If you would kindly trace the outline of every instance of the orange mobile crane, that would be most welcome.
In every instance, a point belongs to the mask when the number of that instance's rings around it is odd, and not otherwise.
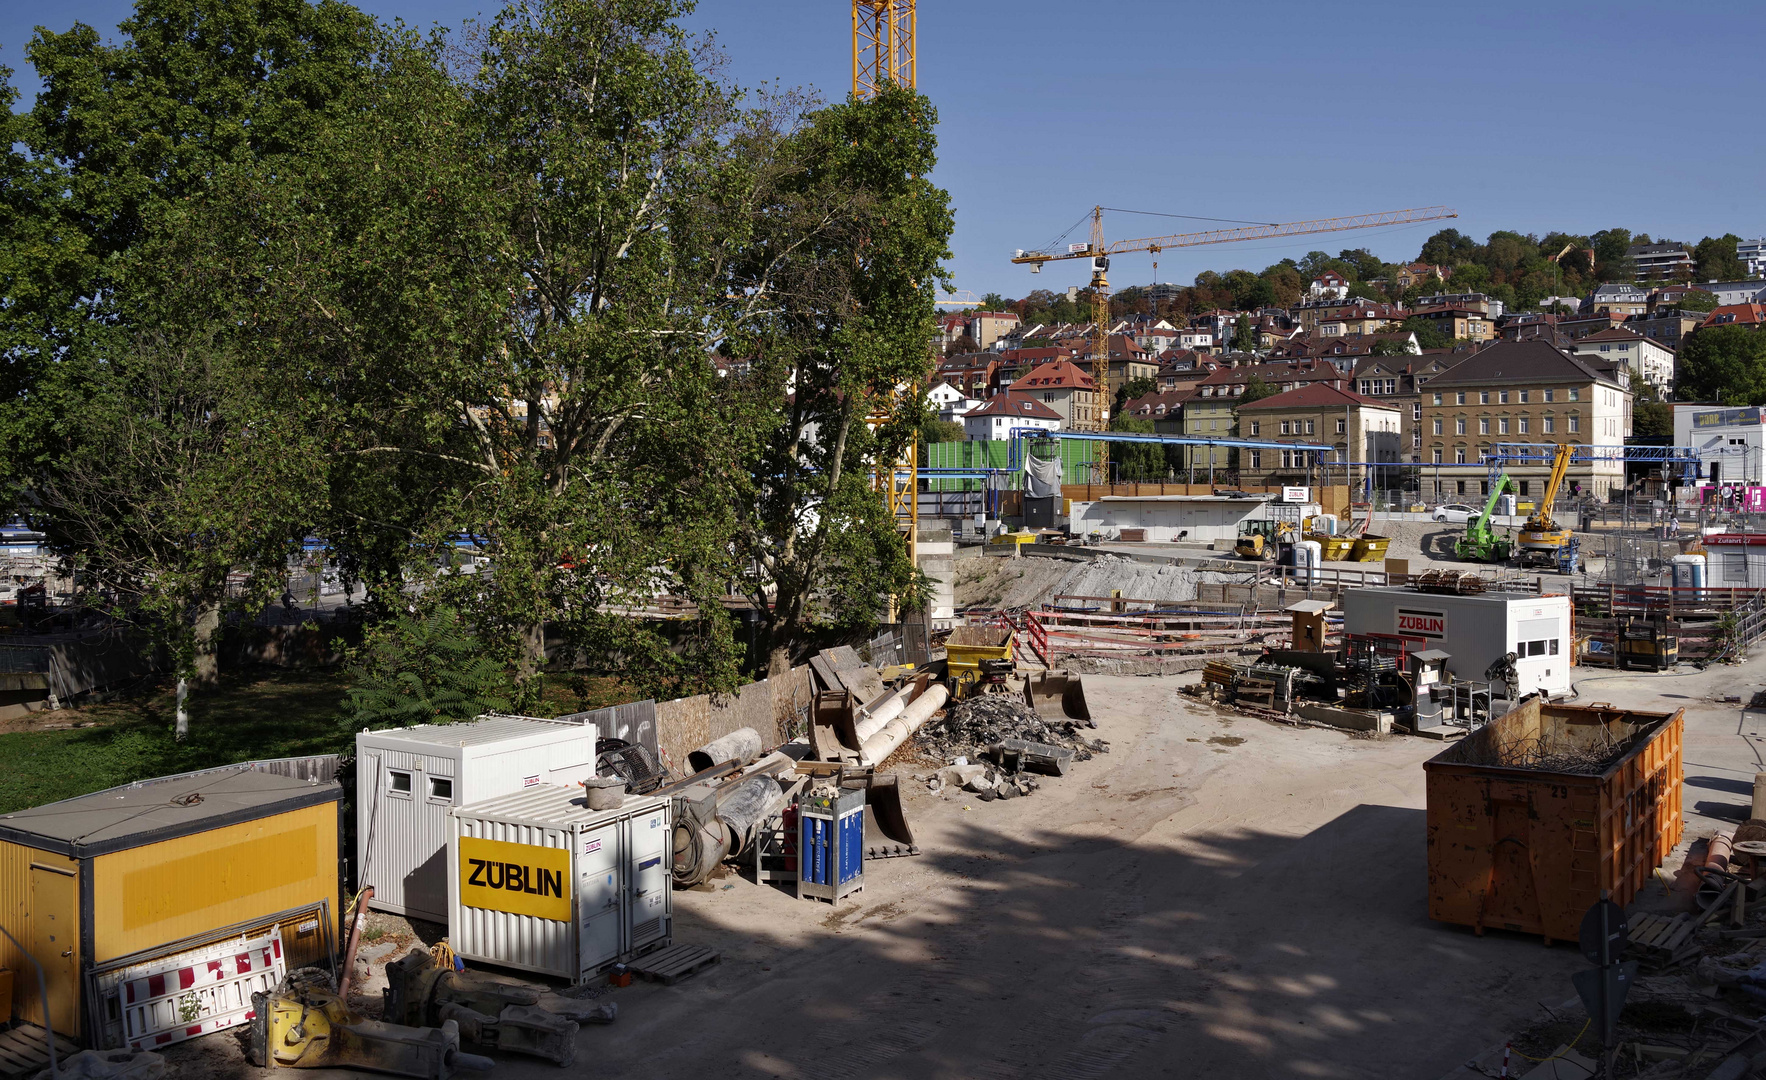
[[[1039,272],[1045,262],[1078,259],[1090,259],[1093,315],[1093,374],[1099,405],[1096,415],[1099,431],[1109,431],[1110,400],[1108,339],[1109,315],[1107,273],[1111,255],[1145,251],[1155,255],[1166,249],[1426,222],[1457,217],[1456,211],[1440,206],[1277,224],[1260,225],[1110,242],[1105,242],[1102,215],[1106,208],[1094,206],[1089,243],[1069,245],[1065,252],[1017,250],[1011,262],[1031,265],[1033,272]],[[1108,443],[1099,443],[1094,468],[1103,474],[1099,482],[1108,483]]]

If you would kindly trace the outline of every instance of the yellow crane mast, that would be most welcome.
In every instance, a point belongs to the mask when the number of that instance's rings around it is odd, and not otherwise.
[[[1457,217],[1456,211],[1440,206],[1285,223],[1278,223],[1110,242],[1105,242],[1102,215],[1106,208],[1097,205],[1093,210],[1089,243],[1072,245],[1064,252],[1018,250],[1011,262],[1031,265],[1033,272],[1039,272],[1045,262],[1078,259],[1090,259],[1093,318],[1093,375],[1100,404],[1096,414],[1099,430],[1109,430],[1110,401],[1108,339],[1109,304],[1107,272],[1111,255],[1145,251],[1156,255],[1166,249],[1416,223]],[[1108,443],[1099,443],[1094,469],[1102,473],[1103,482],[1108,482]]]
[[[874,96],[888,86],[917,86],[917,23],[916,0],[850,0],[852,20],[852,93],[860,97]],[[908,558],[917,565],[917,438],[910,440],[902,457],[891,463],[878,462],[873,475],[874,489],[883,496],[899,531],[903,534]],[[903,407],[909,405],[918,394],[918,383],[906,387],[877,387],[869,422],[874,426],[888,423]],[[944,302],[959,304],[967,302],[953,297]],[[894,620],[894,600],[892,596],[890,618]]]

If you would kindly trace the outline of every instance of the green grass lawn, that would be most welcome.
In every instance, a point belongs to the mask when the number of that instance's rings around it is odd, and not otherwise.
[[[0,814],[138,780],[247,760],[345,751],[352,735],[338,722],[346,685],[342,671],[254,671],[225,676],[217,687],[192,695],[190,736],[181,744],[172,737],[176,702],[169,682],[127,699],[81,709],[76,714],[40,713],[41,723],[61,723],[76,716],[85,726],[69,729],[0,733]]]

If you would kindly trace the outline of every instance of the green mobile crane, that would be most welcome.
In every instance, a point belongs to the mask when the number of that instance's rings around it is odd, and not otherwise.
[[[1456,556],[1465,560],[1496,563],[1507,562],[1510,557],[1512,542],[1509,537],[1499,535],[1489,526],[1489,520],[1501,494],[1506,488],[1515,488],[1515,482],[1505,473],[1500,474],[1493,486],[1482,514],[1468,523],[1465,535],[1456,542]]]

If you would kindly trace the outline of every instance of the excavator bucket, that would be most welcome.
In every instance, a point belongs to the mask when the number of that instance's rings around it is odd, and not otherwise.
[[[863,787],[866,792],[866,805],[870,811],[870,828],[895,843],[893,848],[885,844],[879,854],[891,855],[919,853],[903,810],[898,776],[894,774],[880,774],[869,768],[842,770],[840,775],[842,786],[854,788]]]
[[[1025,696],[1027,703],[1040,715],[1048,718],[1092,722],[1084,690],[1082,677],[1064,672],[1045,672],[1031,676],[1025,682]]]

